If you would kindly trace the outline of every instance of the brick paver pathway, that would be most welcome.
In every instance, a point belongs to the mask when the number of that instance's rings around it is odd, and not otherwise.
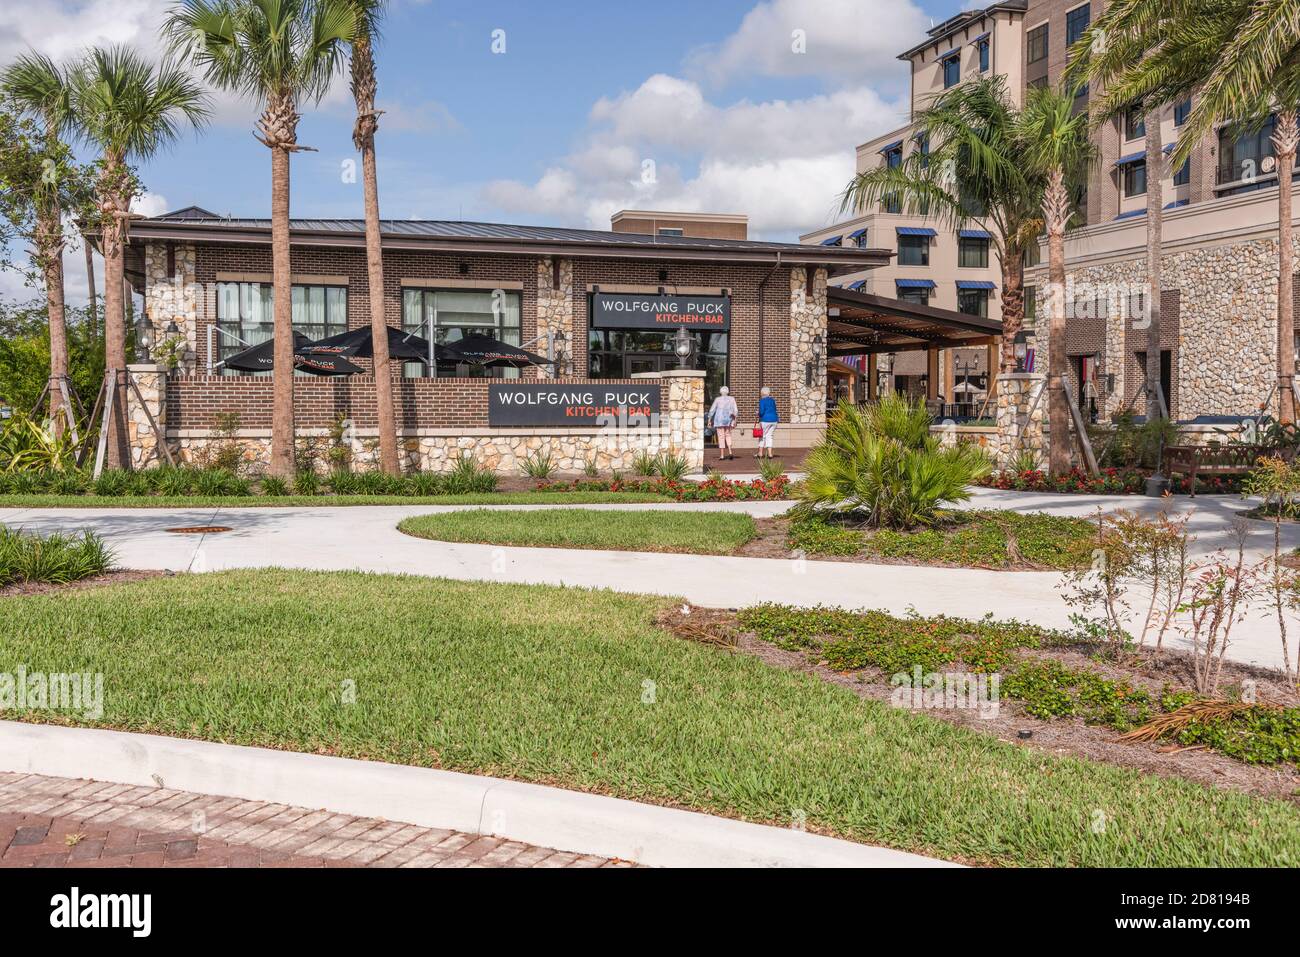
[[[14,773],[0,773],[0,867],[171,867],[317,867],[348,866],[393,867],[605,867],[632,866],[625,862],[570,853],[502,839],[302,808],[178,791],[161,787],[142,787]]]

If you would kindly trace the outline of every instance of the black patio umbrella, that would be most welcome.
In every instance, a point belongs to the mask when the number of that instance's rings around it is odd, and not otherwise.
[[[300,353],[305,356],[320,357],[335,355],[350,358],[373,358],[373,339],[371,326],[367,326],[331,336],[311,343]],[[390,357],[401,361],[428,361],[429,343],[422,337],[386,326]]]
[[[482,334],[473,334],[448,343],[442,343],[437,346],[437,358],[443,361],[462,362],[486,366],[520,368],[531,365],[549,365],[551,360]]]
[[[304,335],[294,331],[294,368],[306,373],[322,376],[352,375],[363,371],[360,367],[337,355],[314,356],[305,353],[306,348],[314,344]],[[270,371],[273,367],[274,339],[269,340],[244,350],[227,359],[222,363],[226,368],[249,372]]]

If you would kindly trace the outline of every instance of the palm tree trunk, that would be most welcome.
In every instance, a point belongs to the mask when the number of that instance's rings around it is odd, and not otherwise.
[[[1070,427],[1066,394],[1066,321],[1064,296],[1065,278],[1064,233],[1071,211],[1070,197],[1065,184],[1063,169],[1057,168],[1050,173],[1042,204],[1048,239],[1049,265],[1049,308],[1048,405],[1050,435],[1049,456],[1049,471],[1052,476],[1064,475],[1070,470]]]
[[[1024,251],[1018,247],[1005,250],[1001,258],[1001,264],[1003,281],[1002,304],[1001,372],[1010,373],[1016,371],[1015,338],[1023,326],[1024,312],[1023,272],[1024,268]]]
[[[105,349],[105,368],[116,371],[112,412],[107,424],[108,432],[105,463],[108,468],[129,468],[131,463],[125,411],[126,403],[126,333],[122,234],[125,220],[116,214],[117,202],[111,202],[112,211],[106,218],[102,229],[105,283],[104,297]]]
[[[398,456],[392,374],[385,316],[384,281],[374,136],[378,126],[375,104],[376,83],[370,36],[362,33],[352,43],[352,85],[357,111],[353,140],[362,155],[368,290],[373,346],[372,362],[376,385],[377,418],[381,471],[391,475],[401,474]]]
[[[1288,424],[1296,421],[1296,407],[1294,387],[1295,362],[1293,281],[1294,261],[1292,208],[1293,172],[1300,135],[1296,109],[1279,110],[1273,138],[1278,174],[1279,245],[1278,308],[1278,383],[1280,391],[1280,422]]]
[[[64,285],[62,228],[57,207],[53,209],[41,209],[37,245],[42,263],[46,289],[49,332],[50,366],[48,409],[56,435],[61,435],[72,416],[72,410],[64,408],[63,391],[68,373],[68,353]]]
[[[83,234],[83,247],[85,255],[88,290],[88,310],[87,314],[89,323],[88,340],[92,345],[97,341],[98,335],[97,303],[96,299],[97,295],[95,282],[93,252],[92,246],[88,235]]]
[[[293,477],[295,432],[294,413],[294,380],[290,243],[290,151],[287,145],[277,141],[271,146],[272,168],[272,249],[273,283],[273,394],[272,439],[269,468],[269,475],[287,479]]]
[[[1161,384],[1161,295],[1162,291],[1161,252],[1163,220],[1163,175],[1165,163],[1160,125],[1161,115],[1158,108],[1151,111],[1145,118],[1146,131],[1147,209],[1147,246],[1146,257],[1148,288],[1146,297],[1148,316],[1146,358],[1146,376],[1148,391],[1147,414],[1149,422],[1163,416],[1156,389]],[[1172,406],[1171,396],[1164,396],[1165,402]]]

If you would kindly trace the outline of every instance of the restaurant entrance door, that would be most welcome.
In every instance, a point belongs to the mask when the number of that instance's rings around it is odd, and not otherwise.
[[[678,368],[678,363],[675,355],[658,353],[628,353],[623,356],[624,376],[629,378],[635,374],[667,371]]]

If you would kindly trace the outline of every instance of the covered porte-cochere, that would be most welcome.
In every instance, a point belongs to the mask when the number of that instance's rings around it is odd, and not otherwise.
[[[832,405],[840,399],[861,402],[877,398],[894,380],[891,369],[882,368],[882,357],[924,353],[924,372],[916,378],[923,384],[925,397],[937,414],[952,414],[950,406],[967,410],[962,417],[979,415],[978,409],[989,407],[998,359],[1001,321],[832,286],[827,292],[828,402]],[[978,368],[978,376],[963,375],[963,369]],[[948,393],[943,392],[943,383],[948,383]]]

